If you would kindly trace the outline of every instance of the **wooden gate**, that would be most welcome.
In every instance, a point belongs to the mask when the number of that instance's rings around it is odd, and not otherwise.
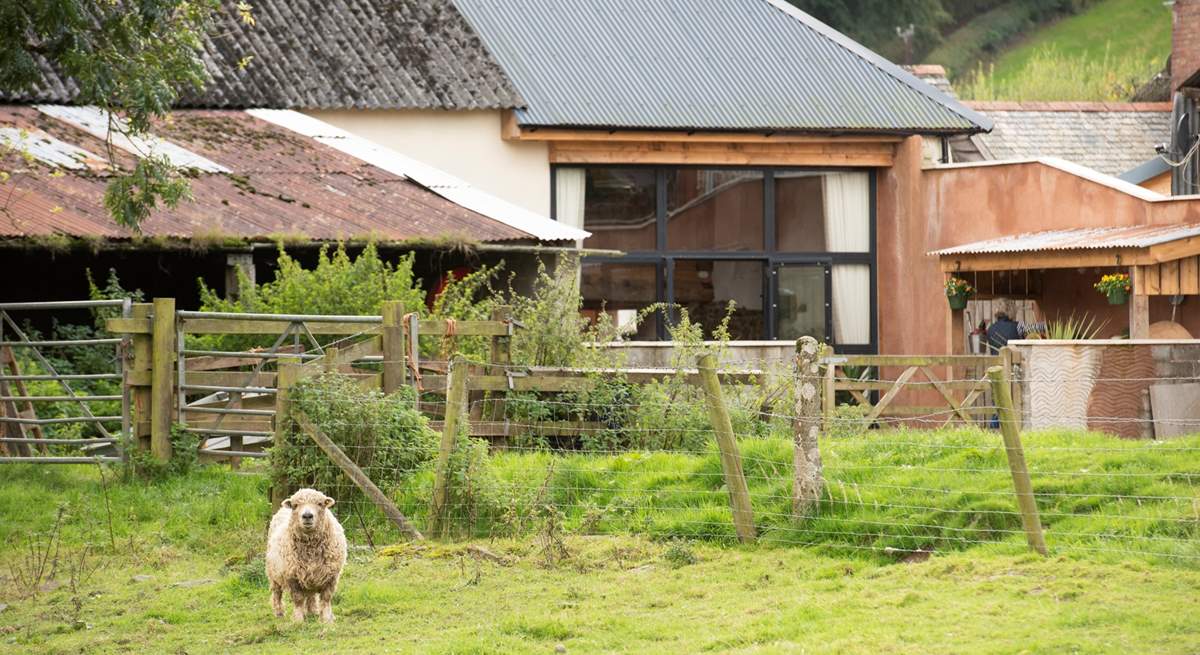
[[[905,419],[929,423],[978,422],[991,416],[995,411],[986,400],[990,391],[987,368],[1004,365],[1006,358],[1002,355],[904,356],[844,355],[825,357],[823,413],[827,423],[835,418],[838,404],[859,406],[863,410],[862,421],[868,425],[886,419]]]

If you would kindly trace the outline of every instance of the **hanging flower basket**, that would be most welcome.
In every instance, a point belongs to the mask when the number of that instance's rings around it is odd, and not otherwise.
[[[945,293],[947,297],[949,305],[952,310],[958,310],[965,309],[968,301],[976,292],[975,288],[965,280],[951,276],[945,283]]]
[[[1127,303],[1129,294],[1131,290],[1130,278],[1128,274],[1118,273],[1103,275],[1100,281],[1094,284],[1095,289],[1106,296],[1110,305],[1123,305]]]

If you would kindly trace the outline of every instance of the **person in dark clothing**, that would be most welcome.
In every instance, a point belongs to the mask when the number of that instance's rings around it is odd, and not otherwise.
[[[989,328],[987,332],[988,343],[992,351],[997,351],[1007,345],[1010,340],[1017,339],[1021,339],[1023,335],[1019,325],[1008,316],[1006,312],[1000,311],[995,314],[995,320]]]

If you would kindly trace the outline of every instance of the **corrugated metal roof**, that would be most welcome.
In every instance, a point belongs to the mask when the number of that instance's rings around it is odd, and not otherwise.
[[[560,0],[454,0],[528,104],[515,112],[521,125],[679,129],[910,132],[961,132],[991,129],[990,121],[782,0],[612,0],[564,3]]]
[[[382,169],[412,180],[449,200],[546,241],[563,240],[581,240],[591,236],[589,232],[574,228],[526,209],[474,187],[464,180],[393,150],[301,113],[288,110],[252,109],[247,112],[262,119],[290,129]]]
[[[1018,253],[1073,250],[1094,250],[1128,248],[1144,248],[1191,237],[1200,236],[1200,224],[1181,224],[1175,225],[1078,228],[1027,233],[985,240],[935,251],[928,254],[940,256],[963,254]]]
[[[534,235],[450,201],[410,180],[297,133],[256,118],[245,112],[226,110],[183,110],[173,113],[171,122],[155,126],[157,137],[231,172],[194,172],[191,181],[193,198],[172,209],[158,208],[141,226],[145,236],[211,239],[227,237],[265,240],[287,235],[322,240],[373,238],[388,241],[458,237],[484,241],[535,240]],[[104,171],[64,169],[42,161],[27,162],[18,151],[6,149],[0,155],[0,169],[10,173],[8,201],[0,215],[0,238],[58,234],[82,237],[130,238],[134,233],[114,223],[101,201],[108,181]],[[0,106],[0,126],[43,135],[87,152],[104,152],[102,140],[89,132],[32,107]],[[131,155],[120,153],[122,167],[132,165]]]
[[[525,103],[450,0],[252,0],[253,26],[241,21],[237,7],[241,0],[223,0],[203,46],[203,62],[211,79],[203,93],[184,95],[180,107],[229,108],[264,107],[287,108],[387,108],[494,109],[520,106]],[[78,88],[42,60],[43,81],[35,92],[15,94],[0,90],[0,100],[20,102],[72,103]]]

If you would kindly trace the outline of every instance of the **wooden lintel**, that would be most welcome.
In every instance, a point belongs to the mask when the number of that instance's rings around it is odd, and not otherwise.
[[[566,164],[610,164],[614,163],[637,164],[762,165],[796,165],[885,167],[894,163],[895,144],[882,142],[837,142],[829,140],[803,142],[664,142],[615,141],[595,142],[571,141],[551,143],[549,157],[551,163]]]
[[[1156,245],[1150,247],[1150,259],[1155,262],[1165,262],[1172,261],[1195,255],[1200,255],[1200,236],[1176,240]]]
[[[1048,269],[1059,268],[1127,266],[1151,263],[1152,259],[1147,249],[1112,249],[1108,250],[1083,250],[1028,252],[940,255],[940,264],[942,271],[952,273],[957,272]]]

